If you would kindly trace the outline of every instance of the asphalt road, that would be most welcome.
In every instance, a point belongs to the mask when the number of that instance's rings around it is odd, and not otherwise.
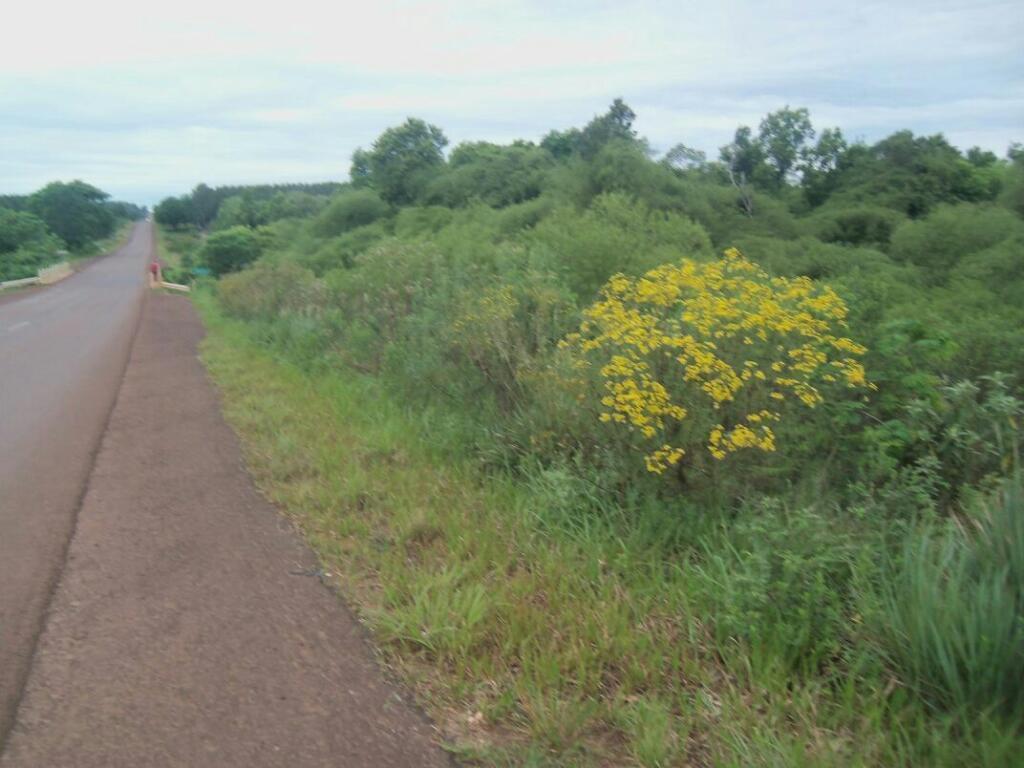
[[[95,452],[117,394],[139,318],[146,278],[145,268],[153,252],[152,225],[139,222],[125,247],[56,285],[0,298],[0,747],[11,724],[15,706],[26,679],[34,647],[74,529],[77,508],[85,490]]]

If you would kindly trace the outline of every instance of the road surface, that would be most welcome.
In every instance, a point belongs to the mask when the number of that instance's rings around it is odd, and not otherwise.
[[[43,616],[60,571],[95,450],[113,403],[129,352],[144,293],[146,263],[152,254],[152,228],[148,223],[138,223],[125,246],[58,284],[0,298],[0,746],[10,725],[16,700],[25,681],[35,641],[42,626]]]

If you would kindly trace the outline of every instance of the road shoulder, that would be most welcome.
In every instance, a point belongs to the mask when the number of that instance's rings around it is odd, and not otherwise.
[[[291,527],[255,489],[244,468],[237,440],[221,417],[218,399],[196,354],[203,328],[187,298],[155,293],[149,297],[121,388],[79,513],[78,526],[2,764],[12,766],[358,766],[440,766],[450,764],[430,724],[381,673],[359,625],[336,596],[318,581],[316,560]]]

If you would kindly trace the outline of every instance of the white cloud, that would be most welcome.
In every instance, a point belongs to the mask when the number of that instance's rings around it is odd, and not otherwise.
[[[1024,62],[1019,51],[1024,17],[1017,2],[778,2],[557,1],[332,3],[300,0],[259,9],[250,1],[183,0],[161,5],[99,1],[59,9],[38,2],[8,14],[0,60],[0,191],[28,191],[54,178],[82,177],[117,194],[148,202],[204,180],[210,183],[342,178],[352,150],[411,113],[441,125],[453,140],[537,138],[550,128],[582,124],[620,95],[639,112],[638,128],[659,147],[681,140],[713,153],[740,123],[755,124],[765,112],[787,103],[808,106],[818,126],[839,124],[848,135],[872,140],[904,126],[920,132],[945,131],[954,141],[1002,150],[1011,139],[1024,139]]]

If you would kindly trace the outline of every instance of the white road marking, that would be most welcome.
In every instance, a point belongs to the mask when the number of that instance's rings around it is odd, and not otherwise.
[[[22,321],[20,322],[8,327],[6,330],[9,332],[14,332],[23,328],[31,325],[31,321]]]

